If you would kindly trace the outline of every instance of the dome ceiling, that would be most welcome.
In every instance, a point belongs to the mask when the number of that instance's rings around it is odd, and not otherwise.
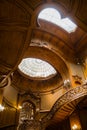
[[[31,91],[37,94],[44,93],[48,93],[49,92],[56,91],[60,86],[61,88],[62,83],[63,85],[63,80],[60,74],[58,73],[53,77],[49,79],[45,80],[40,80],[42,79],[38,80],[33,80],[33,77],[32,79],[28,77],[27,78],[24,74],[24,77],[22,73],[22,75],[17,71],[15,71],[12,82],[12,86],[16,88],[17,90],[23,92],[21,91],[26,92],[24,91],[28,92]]]
[[[34,58],[26,58],[22,60],[18,67],[21,72],[28,76],[31,76],[29,77],[36,79],[34,78],[38,79],[42,79],[43,78],[44,79],[49,78],[57,74],[56,70],[49,64],[46,62],[42,60]]]

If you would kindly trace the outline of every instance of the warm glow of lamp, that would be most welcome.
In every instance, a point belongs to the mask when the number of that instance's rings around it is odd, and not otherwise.
[[[76,130],[77,129],[77,125],[75,123],[72,127],[72,130]]]
[[[65,88],[69,88],[70,86],[70,80],[68,79],[67,78],[64,82],[64,86]]]
[[[0,103],[0,111],[3,111],[4,109],[4,105],[3,107]]]
[[[22,105],[21,107],[19,104],[18,109],[22,109]]]

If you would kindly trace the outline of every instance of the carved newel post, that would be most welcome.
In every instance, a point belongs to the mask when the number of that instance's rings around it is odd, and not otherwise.
[[[39,127],[39,122],[35,120],[35,106],[33,106],[33,104],[29,102],[24,102],[22,105],[22,107],[20,111],[19,121],[18,130],[40,130],[38,129]]]

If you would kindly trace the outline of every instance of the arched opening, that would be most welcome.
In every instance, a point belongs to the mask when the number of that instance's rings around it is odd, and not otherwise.
[[[44,20],[52,23],[58,26],[59,26],[69,33],[74,32],[75,32],[75,31],[77,27],[78,26],[67,17],[66,18],[62,18],[60,12],[54,8],[46,8],[44,9],[39,13],[38,18],[38,22],[41,18],[41,20]]]

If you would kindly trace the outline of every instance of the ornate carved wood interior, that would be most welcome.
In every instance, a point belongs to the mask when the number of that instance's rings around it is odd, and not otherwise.
[[[59,125],[62,121],[70,119],[70,126],[73,130],[72,122],[70,117],[74,111],[77,107],[84,106],[84,102],[87,101],[87,47],[87,0],[0,0],[0,129],[5,130],[13,130],[17,129],[20,130],[24,129],[29,130],[33,129],[38,130],[50,130],[54,130],[59,128],[55,127]],[[46,12],[47,17],[52,19],[48,20],[40,17],[40,13],[46,9],[52,9],[56,10],[59,16],[56,18],[50,11]],[[23,118],[20,119],[20,112],[24,103],[31,105],[25,108],[27,109],[32,107],[30,116],[26,109],[27,119],[24,113]],[[71,23],[69,24],[66,19],[70,20],[77,27],[74,29],[71,28]],[[54,18],[60,22],[56,21],[56,24],[51,22]],[[64,27],[69,28],[64,30]],[[72,29],[70,32],[68,29]],[[61,130],[65,130],[63,127]]]

